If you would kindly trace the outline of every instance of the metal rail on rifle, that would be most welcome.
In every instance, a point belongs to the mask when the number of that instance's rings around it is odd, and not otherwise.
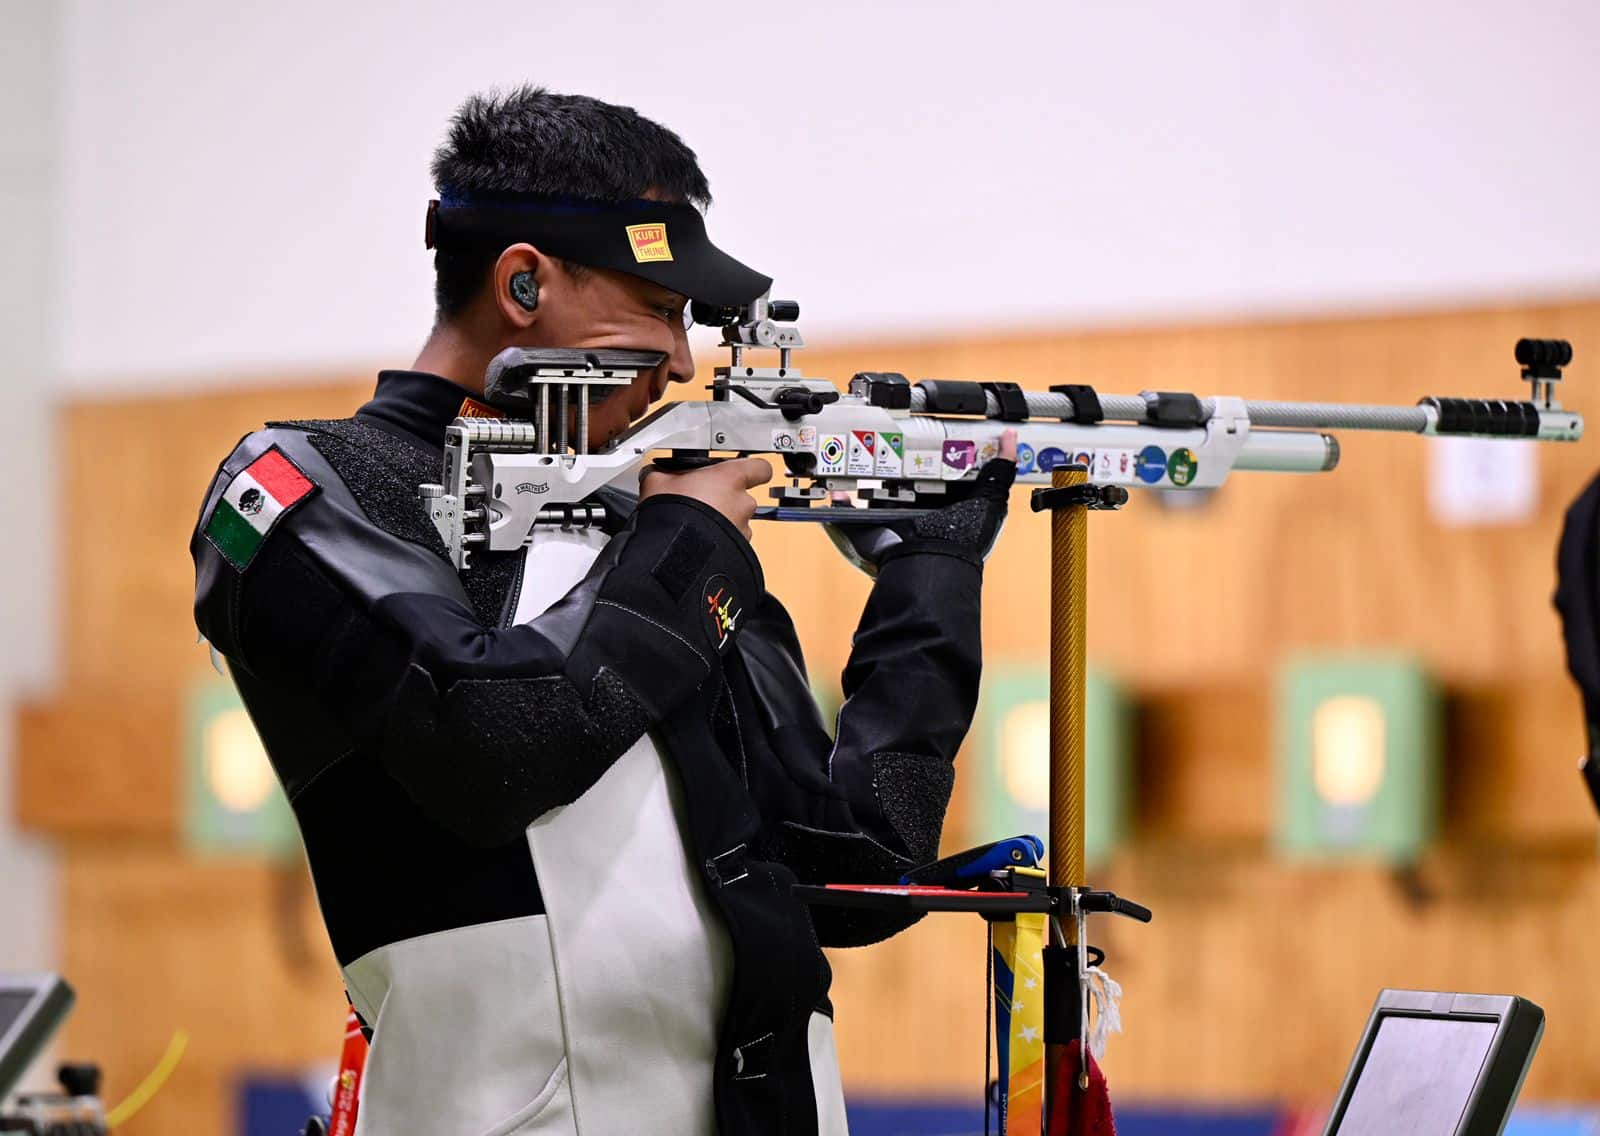
[[[941,504],[995,452],[1004,429],[1018,431],[1018,481],[1046,485],[1056,467],[1083,463],[1092,483],[1133,489],[1202,490],[1218,488],[1234,470],[1316,473],[1335,469],[1341,451],[1332,431],[1380,431],[1572,442],[1582,436],[1582,416],[1561,408],[1555,393],[1572,348],[1561,340],[1521,340],[1515,352],[1533,396],[1525,401],[1430,397],[1410,406],[1271,401],[1170,392],[1111,395],[1074,383],[1031,392],[1011,382],[911,381],[896,372],[858,372],[843,391],[829,380],[803,377],[791,354],[805,345],[794,326],[799,304],[763,299],[741,309],[693,310],[696,320],[721,326],[732,362],[715,370],[710,400],[669,403],[639,422],[602,451],[589,452],[589,408],[663,362],[658,352],[510,348],[495,358],[486,376],[486,400],[509,415],[506,419],[457,418],[447,430],[442,480],[419,487],[419,495],[459,570],[470,567],[472,551],[518,549],[538,526],[595,524],[605,511],[591,496],[609,484],[632,489],[650,455],[665,453],[666,468],[688,469],[723,455],[775,454],[782,459],[787,482],[771,490],[776,504],[757,510],[757,520],[888,523]],[[778,351],[778,366],[748,366],[744,355],[755,347]],[[832,504],[837,493],[853,494],[866,508]]]

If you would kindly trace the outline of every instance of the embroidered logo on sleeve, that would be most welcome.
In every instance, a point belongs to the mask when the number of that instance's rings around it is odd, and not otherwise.
[[[247,568],[273,528],[287,513],[310,496],[317,487],[277,446],[272,446],[232,478],[215,506],[204,528],[205,537],[235,569],[242,572]]]
[[[732,591],[732,585],[726,576],[719,574],[713,576],[705,585],[703,604],[707,631],[711,641],[719,652],[725,651],[737,629],[742,612],[742,608]]]

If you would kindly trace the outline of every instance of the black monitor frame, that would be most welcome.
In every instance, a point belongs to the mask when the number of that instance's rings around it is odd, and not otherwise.
[[[38,1056],[70,1011],[75,1001],[75,991],[59,975],[51,973],[0,973],[0,995],[22,995],[26,1000],[20,1013],[10,1023],[0,1022],[0,1100],[9,1093]]]
[[[1383,989],[1379,994],[1346,1074],[1323,1136],[1368,1136],[1340,1128],[1380,1027],[1386,1018],[1399,1017],[1496,1023],[1495,1032],[1455,1131],[1455,1136],[1497,1136],[1504,1128],[1544,1030],[1544,1011],[1537,1005],[1521,997],[1407,990]]]

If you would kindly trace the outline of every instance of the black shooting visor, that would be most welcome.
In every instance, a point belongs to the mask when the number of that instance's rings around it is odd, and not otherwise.
[[[429,203],[425,240],[427,247],[449,249],[455,243],[501,241],[506,245],[525,242],[551,255],[586,266],[611,269],[646,279],[701,303],[722,307],[745,305],[768,292],[772,281],[717,248],[707,237],[702,216],[693,205],[640,200],[613,203],[515,194],[447,196]]]

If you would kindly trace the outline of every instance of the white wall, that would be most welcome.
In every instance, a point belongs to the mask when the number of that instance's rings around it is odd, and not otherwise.
[[[631,104],[677,129],[701,155],[717,197],[710,228],[720,243],[777,278],[779,294],[801,298],[811,341],[878,331],[999,324],[1129,321],[1555,295],[1599,288],[1600,89],[1591,55],[1600,33],[1600,6],[1580,0],[1296,0],[873,3],[820,0],[790,5],[676,5],[516,0],[237,3],[71,0],[66,17],[63,272],[55,329],[58,359],[74,392],[119,388],[177,374],[208,384],[336,364],[406,363],[430,323],[430,262],[420,238],[429,157],[454,106],[469,90],[530,80]]]
[[[15,832],[11,802],[14,705],[25,692],[44,690],[50,680],[54,656],[54,508],[59,505],[51,471],[54,392],[49,366],[49,298],[53,276],[54,164],[58,127],[55,117],[57,15],[50,0],[6,0],[0,47],[0,217],[6,220],[0,264],[0,488],[0,531],[9,535],[0,562],[0,846],[0,970],[47,968],[53,960],[53,873],[47,849]]]

